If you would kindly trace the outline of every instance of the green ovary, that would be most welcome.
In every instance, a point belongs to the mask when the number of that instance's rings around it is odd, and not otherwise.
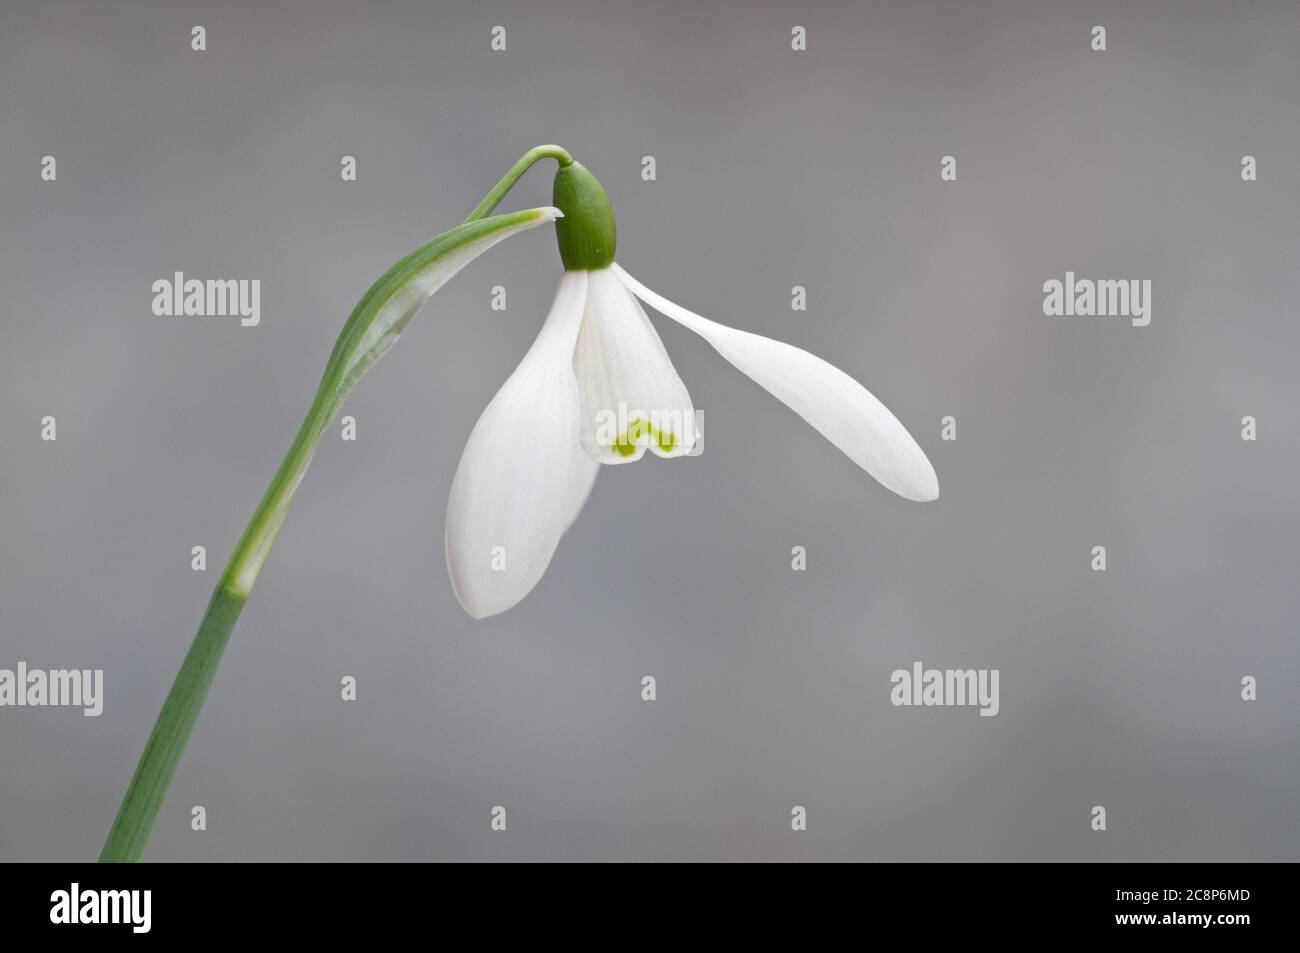
[[[656,428],[648,421],[638,418],[631,420],[628,430],[619,436],[612,445],[612,449],[621,456],[626,457],[633,455],[642,437],[648,435],[653,438],[662,452],[667,453],[671,452],[676,444],[676,435],[669,431],[663,431]]]

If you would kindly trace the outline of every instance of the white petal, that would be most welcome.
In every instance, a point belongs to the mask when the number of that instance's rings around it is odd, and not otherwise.
[[[611,268],[633,293],[657,310],[701,335],[726,359],[791,408],[866,471],[893,492],[913,501],[931,501],[940,496],[936,473],[920,447],[889,410],[853,378],[813,354],[769,338],[717,324],[671,302],[645,287],[615,263]]]
[[[599,467],[580,449],[577,387],[572,368],[572,354],[582,315],[588,280],[585,272],[565,273],[548,318],[530,350],[481,415],[467,443],[452,484],[446,522],[446,554],[452,586],[461,605],[476,619],[503,612],[523,599],[542,577],[562,536],[587,498]]]
[[[573,357],[581,404],[581,445],[592,458],[606,465],[639,461],[647,448],[661,457],[681,456],[693,449],[695,440],[694,410],[688,392],[676,372],[661,341],[637,300],[608,268],[589,272],[587,302]]]

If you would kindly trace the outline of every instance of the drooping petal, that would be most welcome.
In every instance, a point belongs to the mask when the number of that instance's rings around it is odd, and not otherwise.
[[[445,534],[448,568],[455,595],[469,614],[478,619],[503,612],[522,600],[543,576],[559,542],[587,498],[599,468],[582,450],[579,440],[578,392],[571,361],[582,316],[588,281],[586,272],[569,272],[562,278],[551,311],[534,344],[479,418],[465,448],[451,487]]]
[[[644,286],[615,263],[611,269],[639,299],[705,338],[723,357],[782,401],[887,488],[912,501],[932,501],[940,496],[936,473],[921,448],[892,413],[852,377],[813,354],[787,344],[710,321],[666,299]]]
[[[680,456],[692,450],[695,442],[694,409],[686,389],[675,370],[660,339],[637,300],[609,268],[589,271],[587,301],[573,357],[581,405],[581,438],[583,450],[600,463],[614,464],[638,461],[647,449],[662,457]]]

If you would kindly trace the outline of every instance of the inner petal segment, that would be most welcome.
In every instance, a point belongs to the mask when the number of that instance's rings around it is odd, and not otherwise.
[[[609,269],[589,272],[587,301],[574,353],[574,369],[580,396],[582,446],[589,456],[604,464],[630,463],[641,458],[647,449],[663,458],[688,454],[695,446],[696,424],[694,406],[659,337],[636,299]]]

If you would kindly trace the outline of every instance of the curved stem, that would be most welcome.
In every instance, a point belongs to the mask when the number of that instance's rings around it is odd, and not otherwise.
[[[573,160],[571,155],[559,145],[540,145],[526,152],[484,198],[465,221],[469,223],[487,216],[532,165],[545,158],[554,158],[562,168],[571,164]]]
[[[157,719],[100,855],[100,862],[135,862],[141,857],[236,622],[286,516],[322,436],[360,376],[387,351],[405,325],[437,288],[465,264],[503,238],[554,219],[552,209],[536,209],[485,218],[529,166],[547,156],[568,163],[568,153],[556,146],[542,146],[527,153],[484,200],[469,221],[423,245],[388,270],[361,299],[340,334],[308,413],[227,563],[188,652]]]

